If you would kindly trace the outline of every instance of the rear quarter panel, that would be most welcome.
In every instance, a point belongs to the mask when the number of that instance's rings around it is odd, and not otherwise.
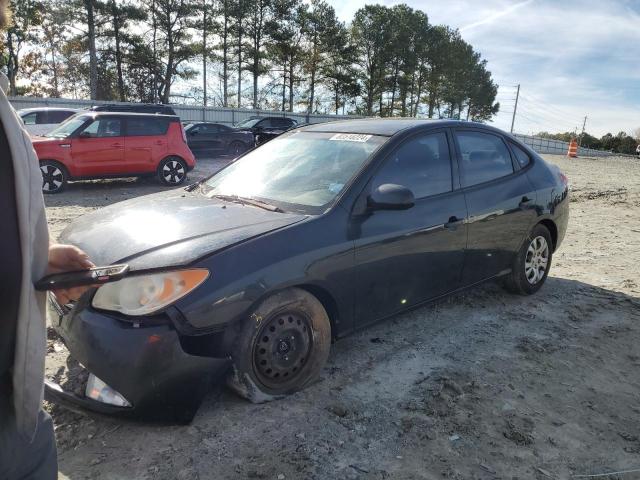
[[[560,245],[565,235],[569,219],[569,189],[567,185],[564,185],[560,177],[560,172],[559,168],[547,162],[538,155],[534,153],[533,158],[533,165],[527,170],[527,174],[530,180],[537,189],[537,202],[538,216],[536,223],[544,219],[548,219],[554,222],[558,231],[558,235],[556,245],[556,250]]]

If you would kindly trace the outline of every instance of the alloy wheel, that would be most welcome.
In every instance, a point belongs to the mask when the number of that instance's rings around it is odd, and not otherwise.
[[[183,179],[185,175],[185,171],[184,167],[180,161],[174,160],[168,160],[164,165],[162,169],[162,175],[166,182],[170,184],[175,184],[180,183]]]
[[[530,243],[525,256],[525,275],[528,281],[531,285],[535,285],[543,279],[548,266],[549,256],[549,246],[546,240],[543,236],[537,236]]]
[[[268,387],[274,387],[293,380],[299,375],[308,359],[313,346],[313,339],[309,321],[305,316],[292,312],[273,316],[263,327],[256,338],[253,350],[253,357],[254,371],[261,383]]]
[[[51,192],[56,191],[62,187],[64,180],[64,175],[61,169],[53,165],[41,165],[40,169],[42,173],[43,181],[43,185],[42,187],[44,191]]]

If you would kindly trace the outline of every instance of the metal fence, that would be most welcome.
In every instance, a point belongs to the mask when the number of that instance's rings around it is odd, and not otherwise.
[[[182,105],[172,104],[173,108],[183,121],[209,121],[231,125],[254,116],[281,116],[294,119],[301,123],[317,123],[344,119],[363,118],[356,116],[310,114],[263,110],[229,108]],[[8,97],[15,109],[42,107],[62,107],[87,109],[94,105],[105,104],[128,104],[121,102],[30,97]],[[539,153],[546,154],[555,154],[566,155],[569,146],[567,142],[532,136],[515,134],[516,137]],[[578,151],[578,156],[599,157],[617,155],[609,152],[580,147]]]
[[[254,116],[279,116],[291,118],[301,123],[317,123],[344,119],[361,118],[350,116],[296,113],[277,111],[262,110],[196,106],[172,104],[171,106],[182,121],[207,121],[231,125]],[[60,107],[84,109],[88,109],[95,105],[106,104],[119,104],[128,105],[128,103],[108,101],[63,99],[56,98],[20,97],[8,97],[15,110],[26,108],[47,107]]]
[[[532,136],[518,134],[514,134],[514,136],[540,154],[555,154],[566,155],[569,147],[569,143],[562,141]],[[581,147],[578,148],[578,156],[595,157],[600,157],[616,155],[616,154],[610,152],[604,151]]]

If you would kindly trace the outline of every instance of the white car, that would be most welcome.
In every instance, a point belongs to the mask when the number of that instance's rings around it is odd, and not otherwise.
[[[24,123],[26,128],[30,135],[35,136],[39,136],[44,135],[71,116],[79,112],[79,109],[65,108],[55,108],[29,108],[18,110],[18,114]]]

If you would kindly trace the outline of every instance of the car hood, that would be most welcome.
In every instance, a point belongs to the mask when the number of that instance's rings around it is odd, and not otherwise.
[[[115,204],[83,216],[71,223],[61,234],[60,241],[78,246],[87,253],[96,265],[106,265],[118,263],[128,263],[133,270],[184,265],[206,255],[303,220],[306,216],[298,214],[278,213],[252,206],[225,202],[182,190],[176,190],[146,196]]]
[[[54,138],[46,137],[38,135],[31,135],[31,140],[34,147],[38,146],[47,145],[57,145],[63,143],[69,143],[69,139],[65,138]]]

